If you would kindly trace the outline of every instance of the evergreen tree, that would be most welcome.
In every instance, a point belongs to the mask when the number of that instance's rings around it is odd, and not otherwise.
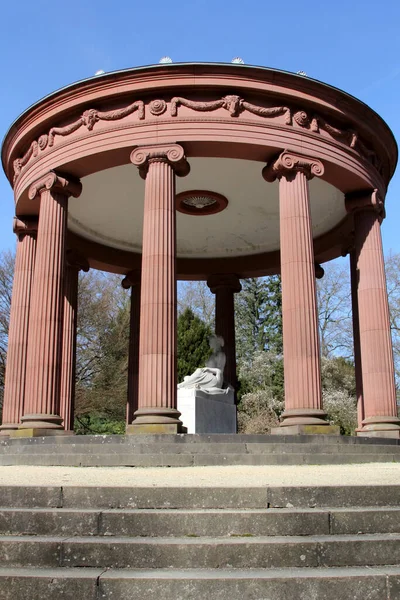
[[[178,317],[177,330],[177,343],[178,347],[177,370],[178,382],[182,382],[185,376],[190,375],[199,367],[203,367],[210,356],[211,352],[209,345],[209,338],[211,335],[211,329],[198,317],[193,312],[190,308],[186,308]]]
[[[281,303],[281,282],[280,275],[242,280],[242,291],[236,295],[236,329],[237,353],[239,361],[249,361],[255,352],[268,351],[278,354],[282,354],[282,326]]]
[[[283,350],[282,331],[282,303],[281,280],[280,275],[275,275],[273,276],[267,277],[265,282],[267,295],[265,311],[265,326],[267,337],[268,351],[281,354]]]

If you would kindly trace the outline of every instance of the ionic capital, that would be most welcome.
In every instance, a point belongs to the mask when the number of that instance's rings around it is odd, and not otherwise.
[[[280,157],[274,159],[263,169],[262,174],[265,180],[269,182],[273,182],[277,179],[280,179],[284,176],[288,178],[292,177],[299,172],[303,173],[307,179],[311,179],[315,176],[321,177],[324,173],[324,168],[323,164],[320,160],[299,154],[290,152],[285,150],[278,156]]]
[[[161,145],[147,146],[140,146],[134,149],[130,155],[130,159],[133,164],[139,168],[139,173],[144,180],[146,177],[149,166],[152,162],[167,162],[173,169],[176,174],[181,177],[186,176],[190,170],[190,166],[186,159],[183,147],[177,144],[159,144]]]
[[[80,181],[72,177],[61,176],[51,170],[50,172],[40,178],[30,186],[28,194],[29,199],[33,200],[40,194],[46,191],[53,190],[59,193],[61,193],[68,197],[70,196],[77,197],[81,194],[82,188]]]
[[[125,289],[129,289],[134,287],[141,283],[141,270],[139,269],[138,269],[130,271],[121,281],[121,286]]]
[[[362,190],[346,194],[345,199],[345,205],[347,213],[355,213],[367,210],[371,210],[377,213],[381,221],[385,218],[385,211],[384,202],[377,189],[371,190]]]
[[[89,270],[89,263],[86,258],[74,249],[69,249],[66,253],[66,264],[68,268],[74,269],[78,271],[83,270],[81,271],[88,272]]]
[[[242,287],[239,278],[234,274],[211,274],[207,280],[207,284],[213,294],[215,294],[218,290],[223,289],[230,289],[233,293],[237,293],[241,291]]]
[[[13,221],[13,232],[20,238],[25,235],[29,234],[34,236],[37,232],[38,223],[37,218],[33,217],[29,217],[27,218],[23,217],[19,218],[14,216]]]

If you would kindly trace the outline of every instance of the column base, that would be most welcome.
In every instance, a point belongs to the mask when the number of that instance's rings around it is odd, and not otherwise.
[[[356,435],[360,437],[378,437],[385,438],[400,439],[400,419],[396,417],[384,416],[368,417],[362,421],[362,427],[356,430]]]
[[[330,425],[326,419],[327,415],[325,411],[321,409],[304,408],[304,409],[298,408],[300,409],[292,409],[286,410],[281,414],[282,421],[280,424],[280,428],[286,428],[290,426],[314,426],[329,427]]]
[[[0,437],[9,437],[13,431],[18,430],[20,424],[16,423],[4,423],[0,428]]]
[[[279,427],[271,428],[271,435],[312,435],[316,434],[331,435],[340,435],[340,427],[331,425],[326,419],[327,415],[323,409],[306,409],[292,409],[286,410],[281,414],[282,420]]]
[[[127,425],[126,430],[127,434],[138,434],[142,433],[149,434],[166,434],[187,433],[187,428],[183,426],[183,425],[179,418],[181,413],[177,409],[158,407],[145,407],[137,410],[134,414],[135,418],[132,424]]]
[[[65,431],[62,425],[63,419],[59,415],[37,414],[27,414],[22,417],[18,430],[30,429],[51,430],[56,430]]]
[[[332,425],[327,423],[324,425],[294,425],[275,427],[271,429],[271,435],[317,435],[340,435],[340,427]]]
[[[138,424],[132,423],[126,427],[126,435],[139,434],[176,434],[187,433],[187,428],[182,425],[174,424]]]
[[[369,430],[365,430],[361,429],[356,431],[356,436],[359,437],[384,438],[395,439],[400,439],[400,430],[374,430],[376,431]]]
[[[40,428],[38,427],[34,428],[23,428],[16,430],[11,431],[8,438],[16,438],[39,437],[57,436],[76,435],[71,431],[66,431],[62,429],[58,429]]]

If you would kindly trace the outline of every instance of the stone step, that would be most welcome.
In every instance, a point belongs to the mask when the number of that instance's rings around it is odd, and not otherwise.
[[[152,537],[144,538],[103,537],[1,536],[0,541],[0,564],[5,567],[71,567],[150,569],[175,568],[202,568],[206,569],[235,568],[239,569],[262,568],[380,566],[400,564],[400,534],[378,535],[357,535],[269,537],[265,536],[221,538],[190,537],[178,538]]]
[[[83,437],[84,442],[76,443],[80,436],[69,437],[70,444],[48,443],[18,443],[0,444],[1,455],[7,456],[12,455],[47,455],[55,453],[60,455],[69,454],[87,454],[91,455],[114,454],[138,455],[177,454],[203,455],[248,454],[266,454],[270,455],[293,454],[339,454],[343,455],[350,454],[400,454],[400,445],[386,444],[369,445],[361,444],[341,444],[305,443],[301,444],[289,442],[285,443],[257,442],[250,443],[220,442],[175,443],[171,442],[143,443],[134,443],[130,442],[121,443],[100,441],[84,443],[87,438]]]
[[[0,465],[89,466],[130,466],[151,467],[223,465],[288,465],[311,464],[352,464],[400,461],[400,440],[385,438],[371,438],[336,436],[281,436],[230,434],[217,434],[213,435],[180,435],[76,436],[72,435],[31,438],[0,438]]]
[[[400,462],[400,453],[381,452],[333,453],[287,453],[283,452],[274,454],[260,453],[193,454],[189,453],[168,454],[124,453],[109,454],[105,453],[84,453],[84,447],[80,453],[52,454],[37,453],[0,454],[0,466],[11,466],[24,465],[92,467],[109,467],[113,466],[130,467],[175,467],[245,465],[251,466],[272,465],[308,465],[385,463]]]
[[[157,509],[131,509],[115,510],[24,508],[0,508],[0,535],[75,536],[163,537],[172,536],[178,537],[185,536],[203,537],[208,536],[296,536],[340,534],[367,534],[400,533],[400,508],[386,508],[340,509],[234,509],[177,509],[173,510]]]
[[[92,487],[75,486],[55,487],[45,486],[0,486],[0,506],[4,507],[29,508],[43,507],[66,508],[161,508],[165,509],[184,508],[264,508],[268,507],[267,496],[267,488],[195,487]]]
[[[177,570],[171,569],[146,571],[142,570],[129,570],[78,568],[56,568],[50,569],[32,568],[10,569],[0,568],[0,599],[5,600],[26,600],[47,598],[54,600],[132,600],[137,598],[141,600],[152,600],[156,597],[165,600],[201,600],[208,598],[215,600],[306,600],[392,600],[400,600],[400,567],[369,567],[365,568],[332,568],[239,570],[225,569],[208,570],[194,569]]]
[[[391,438],[376,438],[345,436],[319,435],[285,435],[243,434],[151,434],[129,435],[72,435],[52,437],[14,438],[0,437],[0,447],[11,445],[17,446],[22,445],[28,445],[32,447],[43,445],[56,446],[85,444],[102,445],[106,444],[129,445],[158,444],[172,444],[182,446],[186,445],[211,444],[253,444],[257,443],[274,445],[278,444],[317,445],[356,445],[366,446],[387,445],[400,446],[400,440]]]
[[[190,508],[195,509],[236,508],[268,508],[365,507],[373,507],[400,506],[400,485],[321,486],[315,487],[300,486],[230,487],[149,487],[43,486],[0,486],[0,506],[19,508],[68,508],[95,509],[120,508],[169,509]]]

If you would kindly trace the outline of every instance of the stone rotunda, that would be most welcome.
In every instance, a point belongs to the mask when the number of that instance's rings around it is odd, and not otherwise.
[[[315,278],[321,271],[320,264],[340,256],[350,255],[356,371],[360,436],[400,437],[380,225],[385,215],[384,198],[396,165],[397,147],[390,129],[373,110],[344,92],[300,75],[238,64],[166,64],[103,74],[68,86],[31,105],[10,127],[2,148],[2,163],[15,196],[14,230],[18,238],[1,434],[13,436],[55,435],[72,429],[73,410],[78,271],[98,268],[123,275],[123,287],[132,289],[127,422],[127,432],[177,433],[183,430],[177,406],[176,355],[176,280],[206,280],[216,299],[216,333],[224,337],[226,350],[225,380],[235,386],[234,294],[240,291],[240,279],[281,273],[282,291],[285,403],[281,429],[285,433],[331,433],[322,404]]]

